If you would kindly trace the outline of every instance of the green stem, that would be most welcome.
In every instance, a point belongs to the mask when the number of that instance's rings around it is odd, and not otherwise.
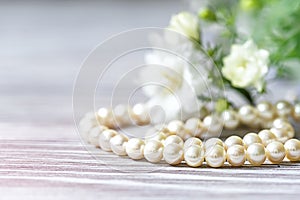
[[[245,89],[241,88],[239,88],[231,86],[231,87],[239,93],[252,105],[256,104],[255,103],[254,100],[251,95],[249,91]]]

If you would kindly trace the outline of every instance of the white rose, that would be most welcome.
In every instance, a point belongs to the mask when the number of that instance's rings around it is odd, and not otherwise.
[[[171,28],[170,29],[178,32],[190,38],[194,39],[198,41],[200,40],[199,25],[198,20],[196,16],[188,12],[182,12],[178,14],[171,17],[169,28]]]
[[[224,66],[222,69],[222,75],[230,81],[233,86],[240,88],[250,87],[254,87],[260,92],[262,91],[265,83],[264,77],[268,73],[269,53],[267,50],[262,49],[258,49],[256,45],[255,45],[251,39],[242,45],[237,45],[239,44],[232,45],[230,54],[223,59]]]

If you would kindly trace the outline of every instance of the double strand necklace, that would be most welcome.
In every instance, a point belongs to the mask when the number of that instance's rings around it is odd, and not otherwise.
[[[243,166],[247,160],[252,166],[259,166],[265,163],[267,160],[275,164],[281,163],[285,158],[291,162],[300,161],[300,141],[294,137],[295,133],[294,129],[289,120],[289,117],[296,121],[300,121],[300,104],[297,103],[293,105],[285,101],[279,101],[274,105],[268,102],[261,102],[255,107],[249,105],[245,105],[236,110],[232,109],[226,110],[220,115],[207,114],[201,118],[190,118],[184,122],[179,120],[174,120],[164,125],[157,127],[155,133],[148,136],[143,139],[136,137],[129,138],[118,130],[122,127],[133,125],[147,125],[151,123],[150,116],[145,106],[137,103],[134,107],[118,105],[113,109],[101,108],[96,112],[87,113],[82,119],[79,124],[79,131],[84,140],[92,145],[105,151],[112,152],[117,155],[122,156],[127,156],[134,160],[145,159],[152,163],[158,163],[164,161],[171,165],[177,165],[181,163],[185,163],[191,167],[199,167],[204,163],[209,166],[215,168],[223,166],[226,161],[232,166]],[[216,137],[221,133],[223,128],[230,130],[234,130],[240,126],[245,126],[260,129],[260,131],[247,133],[243,138],[237,135],[232,135],[224,141]]]

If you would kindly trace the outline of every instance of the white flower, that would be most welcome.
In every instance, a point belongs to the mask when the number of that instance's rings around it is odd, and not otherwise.
[[[196,72],[192,71],[193,66],[189,67],[187,62],[173,54],[158,51],[154,51],[149,54],[146,54],[145,60],[148,65],[143,68],[139,78],[141,83],[144,85],[143,90],[146,96],[150,98],[146,105],[151,109],[156,106],[160,107],[164,110],[165,116],[165,120],[169,121],[173,119],[186,119],[189,117],[198,115],[201,107],[201,102],[197,99],[197,95],[205,90],[205,80]]]
[[[256,45],[255,45],[251,39],[242,45],[237,45],[239,44],[232,45],[230,55],[229,55],[223,59],[224,66],[222,69],[222,74],[230,81],[233,86],[240,88],[250,87],[254,87],[260,92],[262,91],[265,83],[264,77],[268,73],[269,53],[267,50],[262,49],[258,49]]]
[[[182,34],[188,37],[196,40],[199,41],[200,37],[199,29],[199,25],[197,17],[192,14],[188,12],[182,12],[178,14],[171,17],[169,28]]]

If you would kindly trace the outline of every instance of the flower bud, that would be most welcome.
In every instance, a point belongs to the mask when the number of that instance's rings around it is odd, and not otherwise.
[[[212,21],[216,21],[216,17],[215,13],[210,9],[208,8],[205,8],[201,9],[198,13],[199,18],[204,19],[202,20]]]
[[[192,14],[188,12],[182,12],[176,15],[175,15],[171,18],[169,28],[182,34],[188,37],[197,41],[201,40],[200,39],[199,25],[197,17]]]

